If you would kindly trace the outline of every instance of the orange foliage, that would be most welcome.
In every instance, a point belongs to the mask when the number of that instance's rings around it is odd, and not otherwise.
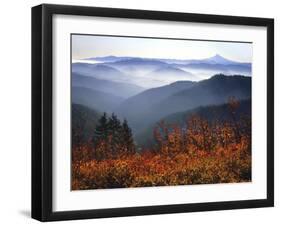
[[[247,120],[237,120],[235,117],[235,108],[237,104],[234,100],[230,106],[233,116],[233,120],[228,122],[216,122],[211,123],[204,119],[195,115],[186,122],[186,127],[183,128],[178,125],[166,125],[165,122],[160,122],[154,130],[154,135],[156,143],[156,147],[145,150],[140,153],[124,153],[121,151],[114,155],[106,154],[106,143],[101,142],[95,149],[91,145],[87,144],[73,148],[72,159],[72,190],[108,188],[118,188],[175,185],[203,184],[224,183],[234,183],[251,181],[251,123]]]
[[[116,159],[110,159],[99,161],[95,160],[76,162],[72,163],[72,189],[75,190],[87,189],[108,188],[140,187],[149,186],[179,185],[196,184],[247,182],[251,180],[251,157],[248,151],[249,145],[244,139],[241,143],[230,145],[228,149],[219,148],[217,151],[210,153],[203,151],[199,151],[191,156],[185,153],[180,153],[176,154],[172,157],[161,154],[155,154],[148,152],[141,154],[136,154],[122,158]]]

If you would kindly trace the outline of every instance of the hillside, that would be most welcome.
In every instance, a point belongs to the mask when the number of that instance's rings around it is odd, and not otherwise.
[[[234,76],[214,75],[212,78],[195,83],[188,83],[187,87],[181,86],[181,88],[174,84],[175,88],[169,86],[165,86],[163,92],[161,87],[153,90],[148,90],[134,97],[128,99],[118,107],[117,113],[124,117],[126,117],[130,123],[134,131],[138,131],[143,129],[153,122],[173,113],[189,110],[200,106],[215,105],[226,103],[230,97],[234,97],[238,99],[247,99],[251,97],[251,78],[243,76]],[[167,89],[173,90],[170,93],[165,90]]]
[[[192,115],[196,115],[201,117],[211,122],[217,121],[221,122],[226,121],[233,121],[231,114],[229,110],[229,104],[223,104],[221,105],[214,105],[196,108],[191,110],[180,112],[175,113],[167,116],[155,122],[150,125],[145,129],[139,133],[136,134],[135,138],[138,144],[142,146],[149,145],[153,144],[153,129],[156,124],[161,121],[166,121],[164,122],[171,125],[175,124],[180,125],[185,125],[188,120]],[[247,99],[249,100],[244,100],[240,101],[239,106],[236,112],[236,120],[243,120],[243,117],[251,117],[251,99]]]
[[[99,118],[100,118],[101,114],[97,111],[89,108],[82,105],[76,104],[72,104],[72,115],[71,113],[72,121],[72,125],[71,123],[72,129],[72,145],[76,145],[79,143],[84,143],[91,139],[93,135]]]
[[[127,98],[135,95],[139,93],[144,90],[142,87],[133,84],[122,82],[116,82],[103,79],[98,79],[93,77],[87,76],[82,75],[78,73],[72,73],[72,86],[77,87],[83,87],[92,89],[117,96],[124,97],[122,98]]]
[[[182,90],[184,90],[188,89],[193,86],[196,82],[186,81],[178,81],[180,82],[176,82],[169,85],[159,87],[146,90],[132,97],[127,99],[118,106],[115,111],[120,115],[131,119],[132,118],[140,116],[140,118],[143,113],[144,112],[148,112],[153,106],[153,105],[158,103],[162,101],[166,98]]]
[[[181,91],[167,98],[154,107],[157,107],[158,111],[164,112],[169,114],[175,112],[181,111],[194,108],[200,106],[225,103],[229,97],[233,96],[238,99],[248,99],[251,95],[251,78],[243,76],[227,76],[220,74],[212,77],[212,78],[198,82],[196,85],[189,89]],[[167,110],[166,106],[170,106]]]
[[[124,100],[122,97],[114,96],[114,95],[99,91],[87,88],[81,87],[72,87],[72,103],[79,104],[86,106],[93,109],[96,109],[101,112],[110,112]]]

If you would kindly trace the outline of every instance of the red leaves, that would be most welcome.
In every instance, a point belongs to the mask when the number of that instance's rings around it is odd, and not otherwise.
[[[238,103],[232,98],[229,106],[232,116],[232,121],[222,122],[209,122],[205,119],[197,115],[192,116],[186,123],[184,128],[176,124],[168,125],[163,121],[158,124],[154,129],[154,136],[157,146],[150,149],[149,148],[140,153],[127,153],[121,145],[119,150],[113,156],[108,149],[108,144],[102,141],[94,147],[88,143],[77,147],[73,147],[72,158],[72,190],[107,188],[119,188],[134,187],[176,185],[220,183],[231,183],[251,181],[251,123],[249,119],[237,120],[235,113]]]
[[[248,150],[250,143],[244,139],[241,143],[230,145],[228,149],[219,148],[213,152],[207,152],[203,150],[198,150],[191,155],[183,152],[179,152],[171,157],[171,156],[158,153],[147,152],[140,154],[129,155],[121,158],[113,159],[81,161],[72,162],[72,190],[107,188],[117,188],[134,187],[176,185],[220,183],[246,182],[251,180],[251,156]]]

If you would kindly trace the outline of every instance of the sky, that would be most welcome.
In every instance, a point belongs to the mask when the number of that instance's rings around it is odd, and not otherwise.
[[[183,40],[159,39],[126,37],[110,36],[80,35],[72,35],[72,60],[77,60],[94,57],[110,56],[129,56],[133,57],[156,58],[179,59],[202,59],[211,57],[218,54],[230,60],[241,62],[252,62],[252,43],[246,43],[230,42]]]

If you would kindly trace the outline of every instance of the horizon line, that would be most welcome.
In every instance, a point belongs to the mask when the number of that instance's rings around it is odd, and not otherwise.
[[[168,58],[144,57],[137,56],[121,55],[106,55],[90,57],[85,58],[75,59],[72,58],[72,61],[89,60],[95,58],[115,57],[126,58],[137,58],[142,59],[159,60],[176,60],[180,61],[193,60],[206,60],[218,56],[226,60],[238,63],[243,63],[252,64],[252,62],[244,61],[238,61],[230,59],[225,57],[220,54],[217,53],[210,56],[211,57],[203,58]]]

